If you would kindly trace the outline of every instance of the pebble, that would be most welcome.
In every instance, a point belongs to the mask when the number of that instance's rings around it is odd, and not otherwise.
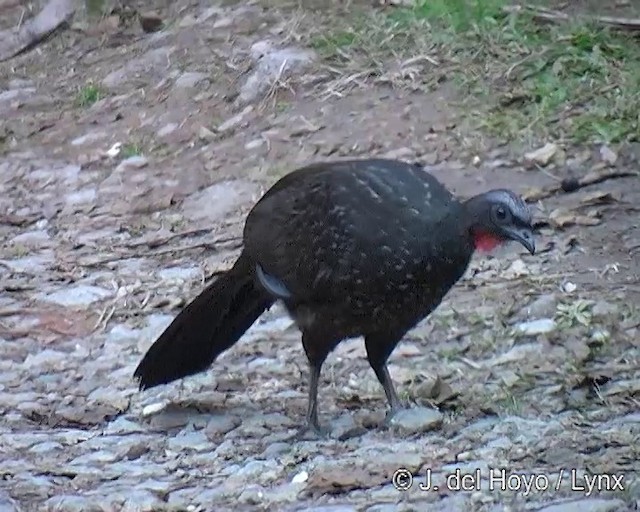
[[[167,447],[173,451],[180,452],[189,451],[200,452],[211,451],[214,449],[214,445],[210,442],[202,431],[192,432],[187,432],[183,431],[174,437],[170,438],[167,442]]]
[[[331,437],[332,437],[341,441],[364,434],[367,430],[361,425],[357,425],[352,414],[345,414],[331,423]]]
[[[442,413],[432,408],[418,407],[412,407],[401,410],[395,414],[391,421],[391,426],[396,429],[405,433],[420,433],[439,428],[442,424],[444,418]]]
[[[179,89],[191,89],[196,87],[200,83],[204,81],[208,77],[205,73],[195,72],[185,72],[179,76],[175,83],[175,87]]]
[[[517,332],[523,335],[532,336],[543,334],[547,334],[554,331],[557,328],[556,323],[553,319],[549,318],[542,318],[544,319],[539,319],[521,323],[516,326]]]
[[[77,306],[88,306],[96,302],[101,301],[113,296],[115,292],[100,287],[87,285],[76,285],[55,292],[40,294],[39,296],[41,300],[64,306],[72,307]]]
[[[241,424],[240,418],[227,415],[216,415],[210,419],[205,429],[205,434],[210,441],[216,441],[219,437],[224,435],[236,428]]]
[[[182,212],[186,218],[193,222],[215,218],[223,218],[228,215],[236,209],[238,204],[245,202],[255,194],[258,190],[257,184],[247,181],[246,180],[234,180],[219,182],[191,195],[185,199],[182,205]]]

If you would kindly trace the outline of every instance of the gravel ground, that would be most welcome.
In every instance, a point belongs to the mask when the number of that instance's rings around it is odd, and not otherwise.
[[[540,252],[532,257],[513,245],[492,256],[475,258],[467,274],[434,315],[411,332],[391,358],[390,370],[403,398],[417,407],[392,429],[381,428],[385,398],[368,364],[361,339],[344,342],[325,364],[320,396],[321,421],[332,426],[330,440],[290,441],[306,408],[306,362],[297,332],[280,307],[273,307],[209,372],[139,394],[131,374],[146,349],[209,275],[230,266],[238,251],[243,217],[265,188],[283,174],[306,162],[345,156],[384,155],[423,162],[462,197],[498,185],[533,194],[554,185],[554,173],[577,167],[597,172],[638,168],[639,148],[566,148],[563,162],[544,171],[522,165],[524,153],[497,142],[478,152],[447,100],[454,94],[446,85],[426,94],[378,83],[340,95],[326,95],[332,75],[311,49],[288,35],[288,14],[256,5],[201,5],[179,1],[158,11],[167,24],[162,31],[145,35],[136,24],[117,27],[113,16],[91,30],[80,23],[30,53],[0,65],[0,230],[3,240],[0,255],[0,511],[310,510],[315,512],[476,511],[614,512],[639,509],[640,370],[638,257],[640,230],[637,224],[640,188],[637,176],[611,180],[569,194],[549,196],[534,203]],[[1,23],[12,27],[20,9]]]

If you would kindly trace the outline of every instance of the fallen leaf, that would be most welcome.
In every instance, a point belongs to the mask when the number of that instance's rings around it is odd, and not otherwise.
[[[561,229],[565,227],[573,225],[586,226],[594,226],[600,224],[601,220],[599,217],[597,212],[590,212],[586,215],[579,214],[575,212],[571,212],[562,208],[558,208],[551,212],[549,216],[550,225]]]
[[[541,188],[537,187],[533,187],[528,189],[522,194],[522,198],[526,201],[532,201],[537,200],[543,198],[547,195],[546,191]]]
[[[552,143],[548,143],[543,146],[533,151],[529,152],[524,155],[525,161],[530,164],[538,164],[542,166],[547,166],[558,152],[559,148],[556,144]]]
[[[438,376],[434,379],[431,379],[427,381],[419,383],[412,391],[412,396],[421,397],[433,401],[436,405],[440,405],[457,397],[460,394],[452,388],[449,384]]]
[[[323,463],[310,472],[307,482],[306,490],[314,495],[342,493],[357,489],[369,489],[390,482],[393,475],[399,467],[406,468],[411,474],[416,474],[423,464],[424,454],[413,452],[395,452],[386,454],[373,464],[369,464],[361,460],[347,460]]]
[[[116,407],[99,404],[89,404],[85,406],[68,406],[52,412],[48,419],[48,424],[58,426],[96,426],[101,425],[115,418],[124,412]]]
[[[130,204],[128,211],[132,213],[152,213],[160,210],[164,210],[173,204],[174,194],[172,191],[163,190],[154,190],[156,191],[151,191],[147,194],[139,197]]]
[[[595,191],[584,196],[581,201],[581,204],[586,205],[590,205],[609,204],[621,201],[618,195],[611,192]]]

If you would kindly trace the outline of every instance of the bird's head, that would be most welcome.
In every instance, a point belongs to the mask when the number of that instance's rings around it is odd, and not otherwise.
[[[531,254],[535,254],[535,245],[532,226],[532,216],[528,207],[522,198],[511,191],[504,189],[497,189],[472,197],[464,203],[467,211],[469,222],[468,227],[473,238],[474,244],[477,250],[488,252],[498,246],[509,241],[516,241],[523,245]]]

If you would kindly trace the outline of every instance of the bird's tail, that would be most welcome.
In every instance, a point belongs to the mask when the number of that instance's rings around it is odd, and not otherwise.
[[[274,299],[256,283],[252,266],[245,255],[242,253],[232,268],[206,287],[196,298],[185,307],[149,349],[136,369],[133,376],[139,380],[140,389],[148,388],[173,381],[205,370],[210,366],[218,355],[232,346],[266,309],[273,304]]]

